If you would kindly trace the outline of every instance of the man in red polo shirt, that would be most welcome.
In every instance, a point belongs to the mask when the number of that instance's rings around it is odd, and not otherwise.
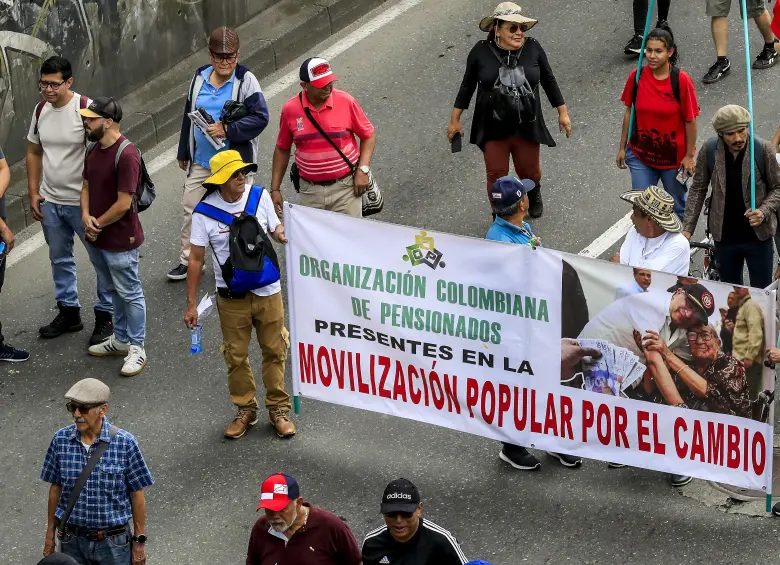
[[[265,514],[256,521],[251,533],[245,565],[360,565],[362,561],[361,551],[351,531],[341,518],[329,512],[312,506],[301,498],[297,481],[290,475],[279,473],[269,477],[263,482],[258,510],[265,509]]]
[[[281,217],[283,200],[281,185],[289,163],[292,144],[296,146],[294,167],[298,168],[300,179],[300,200],[303,205],[362,217],[362,195],[369,187],[370,164],[376,141],[374,128],[355,99],[346,92],[333,88],[333,82],[337,80],[327,60],[320,58],[309,58],[299,68],[302,92],[287,101],[283,107],[280,120],[280,130],[273,158],[271,194],[277,214]],[[316,121],[349,162],[349,164],[311,122]],[[359,148],[355,136],[360,139]],[[311,118],[305,113],[308,108]]]

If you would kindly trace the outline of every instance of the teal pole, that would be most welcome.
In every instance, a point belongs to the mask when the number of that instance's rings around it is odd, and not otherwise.
[[[746,67],[747,83],[748,109],[750,116],[749,131],[750,137],[749,141],[751,197],[751,209],[756,210],[755,193],[755,177],[754,132],[753,100],[752,85],[751,62],[749,43],[749,36],[747,18],[746,0],[741,0],[743,27]]]
[[[648,9],[643,38],[638,61],[635,82],[635,87],[636,89],[639,81],[643,58],[648,35],[650,31],[651,21],[656,2],[656,0],[650,0],[648,7]],[[627,139],[627,144],[631,138],[635,112],[635,108],[632,103]],[[742,0],[744,4],[746,0]]]
[[[300,412],[300,404],[299,397],[298,395],[294,395],[293,401],[294,407],[294,412],[297,416]]]

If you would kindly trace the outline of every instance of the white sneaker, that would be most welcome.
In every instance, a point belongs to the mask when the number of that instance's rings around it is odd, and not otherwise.
[[[91,355],[100,357],[105,356],[123,356],[128,354],[130,347],[128,343],[124,343],[116,339],[113,334],[103,341],[95,345],[89,346],[88,353]]]
[[[136,345],[129,345],[129,354],[125,357],[123,366],[120,372],[121,376],[134,376],[140,373],[145,367],[147,363],[147,359],[144,349]]]

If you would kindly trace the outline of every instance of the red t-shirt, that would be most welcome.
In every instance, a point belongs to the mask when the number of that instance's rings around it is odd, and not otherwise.
[[[680,71],[679,79],[681,104],[677,102],[672,88],[670,76],[663,80],[658,80],[654,77],[650,68],[646,65],[641,73],[635,111],[637,132],[633,132],[629,145],[636,156],[647,166],[658,169],[675,169],[679,167],[686,152],[685,122],[693,121],[699,114],[699,107],[692,78],[684,71]],[[636,68],[628,78],[621,99],[627,107],[631,106],[636,74]]]
[[[260,517],[256,522],[251,532],[246,561],[246,565],[360,565],[362,561],[361,551],[351,531],[344,521],[337,516],[327,511],[313,507],[308,503],[303,503],[310,511],[306,524],[294,533],[287,543],[278,537],[269,533],[269,523],[265,516]]]
[[[103,214],[117,201],[119,192],[135,195],[141,175],[140,156],[134,145],[130,144],[123,151],[115,168],[116,153],[125,136],[121,135],[113,145],[105,149],[98,143],[88,153],[85,161],[83,177],[88,183],[89,199],[89,214],[97,219]],[[138,247],[144,242],[144,235],[139,219],[135,200],[131,209],[116,222],[103,228],[93,245],[100,249],[108,251],[128,251]]]

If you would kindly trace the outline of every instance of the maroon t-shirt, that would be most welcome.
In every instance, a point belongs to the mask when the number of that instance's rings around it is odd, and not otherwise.
[[[88,183],[89,199],[89,214],[97,219],[117,202],[119,191],[135,195],[141,175],[140,156],[133,144],[126,146],[120,157],[118,165],[115,167],[116,154],[125,136],[121,135],[113,145],[105,149],[98,143],[88,152],[85,162],[83,177]],[[138,247],[144,242],[144,235],[139,219],[135,198],[133,198],[133,206],[118,221],[103,228],[93,245],[100,249],[108,251],[128,251]]]
[[[303,503],[310,511],[306,524],[296,531],[287,542],[269,533],[269,524],[265,515],[258,519],[252,529],[247,554],[246,565],[360,565],[362,561],[361,551],[349,527],[337,516],[327,511],[313,507],[307,503]]]

